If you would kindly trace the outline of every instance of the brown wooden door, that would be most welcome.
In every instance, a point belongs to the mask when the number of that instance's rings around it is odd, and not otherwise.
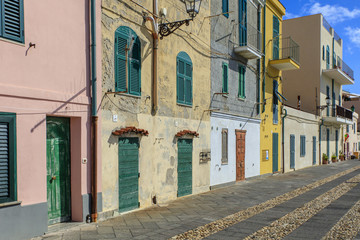
[[[240,130],[236,130],[236,181],[240,181],[245,179],[245,139],[246,131]]]

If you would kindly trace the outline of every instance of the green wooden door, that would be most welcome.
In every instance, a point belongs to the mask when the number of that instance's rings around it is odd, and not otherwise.
[[[295,135],[291,134],[290,137],[290,169],[294,169],[295,167]]]
[[[68,118],[47,117],[46,121],[47,131],[47,190],[48,213],[49,225],[58,222],[70,220],[71,211],[70,206],[71,200],[70,195],[71,191],[70,172],[70,122]]]
[[[119,160],[119,211],[121,212],[128,211],[133,209],[138,208],[139,204],[138,198],[139,182],[139,138],[119,138],[118,150]]]
[[[272,154],[273,162],[273,172],[278,172],[278,133],[273,133],[273,150],[272,148],[273,152]]]
[[[179,139],[178,142],[178,197],[184,196],[187,195],[192,194],[192,139]]]
[[[317,164],[316,163],[316,136],[313,136],[313,165]]]

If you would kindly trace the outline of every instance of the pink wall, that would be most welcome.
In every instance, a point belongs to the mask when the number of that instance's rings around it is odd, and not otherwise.
[[[0,112],[17,112],[17,173],[18,199],[24,205],[46,202],[46,116],[58,116],[71,117],[71,134],[79,134],[74,138],[79,141],[72,141],[72,178],[77,178],[78,181],[72,181],[73,204],[80,206],[81,195],[91,191],[90,170],[91,160],[89,135],[90,131],[90,96],[89,49],[89,0],[65,0],[59,1],[37,0],[25,0],[24,7],[25,44],[14,43],[0,38]],[[100,33],[101,21],[101,1],[97,1],[97,59],[101,59],[101,37]],[[98,61],[97,71],[98,81],[98,104],[101,99],[101,61]],[[81,164],[81,158],[88,158],[88,164]],[[37,47],[28,49],[30,42],[35,43]],[[101,192],[101,175],[99,181],[98,191]],[[98,155],[100,159],[100,146],[99,146]],[[99,167],[101,163],[99,158]]]

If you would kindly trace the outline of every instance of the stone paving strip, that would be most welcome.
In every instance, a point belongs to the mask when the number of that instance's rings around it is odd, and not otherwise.
[[[179,240],[186,239],[202,239],[223,230],[232,226],[253,216],[270,209],[285,202],[320,186],[359,169],[359,166],[339,173],[312,183],[294,190],[264,202],[220,219],[207,224],[177,235],[170,238]]]
[[[354,239],[359,232],[360,230],[360,201],[358,201],[340,220],[337,224],[335,224],[332,228],[322,239],[322,240],[335,239]]]
[[[360,183],[360,173],[358,175],[348,180],[304,205],[304,206],[297,209],[289,213],[283,217],[271,223],[270,225],[263,228],[249,236],[245,238],[246,240],[253,239],[282,239],[296,229],[320,211],[345,194]]]

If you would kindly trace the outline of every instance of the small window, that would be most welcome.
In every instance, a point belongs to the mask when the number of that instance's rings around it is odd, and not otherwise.
[[[349,133],[349,125],[346,125],[346,132]]]
[[[229,16],[229,12],[228,14],[229,10],[229,0],[222,0],[222,12],[224,16],[228,18]]]
[[[0,167],[0,203],[11,202],[17,200],[16,189],[17,184],[16,181],[16,115],[13,113],[0,113]]]
[[[23,0],[0,0],[0,37],[19,42],[24,43],[24,23],[23,4]]]
[[[278,109],[278,100],[279,102],[277,91],[278,93],[278,84],[277,80],[273,80],[273,124],[278,124],[278,114],[279,116]]]
[[[356,124],[354,122],[353,126],[354,134],[356,134]]]
[[[322,51],[322,60],[325,60],[325,47],[323,44]]]
[[[222,129],[222,154],[221,163],[223,164],[227,164],[228,162],[228,129]]]
[[[279,44],[280,26],[280,22],[278,18],[274,15],[273,16],[273,60],[278,60],[279,58],[280,51],[279,48]]]
[[[239,88],[238,97],[241,98],[245,98],[245,73],[246,69],[243,65],[239,66]]]
[[[327,44],[326,51],[326,66],[328,70],[330,67],[330,49],[328,45]]]
[[[141,47],[139,38],[133,30],[127,27],[121,26],[116,30],[115,35],[115,92],[122,92],[137,96],[141,96]]]
[[[223,73],[223,81],[222,92],[224,93],[228,93],[228,65],[227,63],[223,63],[222,67]]]
[[[177,57],[177,103],[184,104],[191,106],[192,104],[192,97],[193,67],[192,62],[188,54],[184,52],[180,52]]]
[[[306,155],[306,139],[304,135],[301,135],[300,138],[300,156],[303,157]]]

